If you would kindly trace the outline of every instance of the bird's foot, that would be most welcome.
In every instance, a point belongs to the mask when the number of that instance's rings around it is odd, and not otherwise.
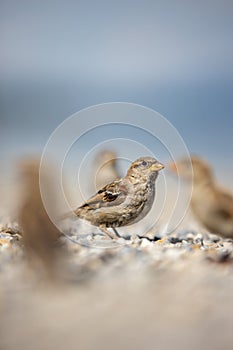
[[[100,230],[105,234],[105,238],[107,234],[107,237],[113,240],[123,239],[126,240],[130,240],[131,237],[129,236],[121,236],[118,232],[115,227],[113,227],[111,228],[114,233],[110,232],[106,227],[107,226],[102,225],[98,227],[100,228]]]
[[[116,239],[116,236],[114,234],[107,230],[106,226],[104,225],[100,225],[99,228],[101,231],[111,239]]]

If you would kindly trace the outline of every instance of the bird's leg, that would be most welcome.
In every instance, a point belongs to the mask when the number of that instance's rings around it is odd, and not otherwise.
[[[116,238],[115,236],[108,231],[105,225],[100,225],[99,228],[102,232],[106,234],[109,238],[113,239]]]
[[[122,237],[118,232],[115,227],[112,227],[112,229],[117,237],[119,238],[123,238]]]

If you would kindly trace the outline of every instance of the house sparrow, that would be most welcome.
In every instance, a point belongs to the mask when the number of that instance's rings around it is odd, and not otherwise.
[[[151,208],[154,200],[155,192],[155,181],[160,170],[165,167],[155,159],[151,157],[138,158],[134,163],[132,163],[125,177],[115,180],[101,189],[81,206],[72,212],[74,214],[80,218],[88,221],[93,225],[98,226],[100,230],[112,238],[120,237],[115,227],[119,227],[133,224],[144,218]],[[109,232],[106,228],[112,228],[114,232],[114,235]],[[71,212],[67,215],[70,216]]]
[[[171,163],[169,167],[173,172],[177,172],[177,168],[180,176],[189,181],[193,180],[193,191],[191,201],[191,210],[203,226],[213,233],[222,235],[229,238],[233,238],[233,196],[228,192],[220,187],[216,184],[212,170],[208,164],[197,156],[192,156],[190,164],[190,160],[184,159],[175,163]]]
[[[95,166],[96,174],[95,183],[97,190],[101,189],[103,187],[108,183],[115,180],[115,179],[120,177],[119,170],[117,166],[116,160],[117,156],[115,152],[110,150],[104,150],[97,154],[97,155],[95,159]]]

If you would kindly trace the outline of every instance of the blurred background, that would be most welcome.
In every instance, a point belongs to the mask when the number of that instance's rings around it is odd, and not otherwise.
[[[231,241],[207,237],[203,243],[204,232],[198,229],[153,242],[145,238],[139,242],[135,241],[119,250],[93,249],[66,241],[52,225],[44,209],[38,184],[38,161],[22,163],[19,171],[16,164],[22,156],[41,154],[50,135],[61,122],[81,109],[97,104],[119,101],[139,104],[154,109],[169,120],[182,136],[190,152],[200,154],[213,165],[219,181],[232,189],[233,109],[233,0],[120,0],[116,1],[98,0],[0,0],[0,41],[1,45],[0,74],[0,211],[10,196],[15,203],[17,191],[11,184],[14,176],[22,176],[24,200],[19,195],[19,218],[21,233],[18,224],[0,212],[0,348],[9,350],[22,349],[46,350],[75,349],[81,344],[81,349],[156,349],[232,349],[232,261],[233,253]],[[116,125],[114,130],[108,128],[83,136],[80,148],[74,143],[66,163],[77,173],[78,155],[87,155],[82,164],[91,163],[88,151],[100,137],[136,137],[134,128],[124,129]],[[154,151],[160,161],[166,161],[162,147],[143,132],[138,137],[144,147],[154,144]],[[52,185],[57,171],[49,171],[48,199],[53,210],[60,204]],[[133,147],[136,158],[138,144],[130,142],[124,148],[110,142],[107,145],[123,158]],[[89,184],[84,171],[80,179]],[[163,173],[157,181],[164,181]],[[47,284],[55,287],[49,290]]]
[[[51,132],[65,119],[82,108],[105,102],[122,101],[141,104],[154,109],[163,115],[177,128],[191,152],[201,154],[213,164],[218,175],[228,186],[232,186],[231,178],[233,173],[232,154],[233,101],[232,97],[233,79],[233,45],[232,40],[233,20],[233,2],[229,0],[157,1],[86,1],[1,0],[0,22],[1,50],[1,63],[0,67],[1,81],[0,91],[1,105],[0,117],[1,123],[0,135],[1,139],[0,154],[3,174],[12,160],[20,154],[41,152]]]

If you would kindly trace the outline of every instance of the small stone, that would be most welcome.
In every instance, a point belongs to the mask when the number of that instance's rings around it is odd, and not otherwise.
[[[169,236],[168,241],[173,244],[174,244],[182,242],[182,239],[181,239],[177,237],[172,237],[174,236],[170,237]]]
[[[156,241],[156,243],[160,244],[164,244],[166,241],[167,243],[168,237],[166,236]]]
[[[145,247],[149,247],[153,246],[153,243],[149,240],[146,238],[142,238],[141,240],[141,244],[139,245],[143,248]]]
[[[94,237],[93,239],[93,235],[88,235],[86,239],[88,240],[86,241],[93,241]],[[101,235],[101,238],[98,234],[97,236],[96,234],[95,239],[101,239],[102,237]]]
[[[193,241],[194,239],[194,234],[192,233],[188,233],[186,237],[187,240],[189,241]]]
[[[156,236],[149,232],[148,234],[146,233],[147,234],[140,236],[142,235],[138,235],[139,238],[142,239],[146,239],[151,242],[153,242],[157,241],[161,239],[161,237]]]
[[[131,242],[135,244],[138,244],[139,243],[141,239],[136,235],[132,235],[131,238]]]
[[[4,248],[7,248],[5,247],[9,248],[11,245],[11,241],[8,239],[0,238],[0,246]]]
[[[194,244],[202,243],[201,244],[203,247],[203,235],[201,234],[197,234],[194,239]]]

